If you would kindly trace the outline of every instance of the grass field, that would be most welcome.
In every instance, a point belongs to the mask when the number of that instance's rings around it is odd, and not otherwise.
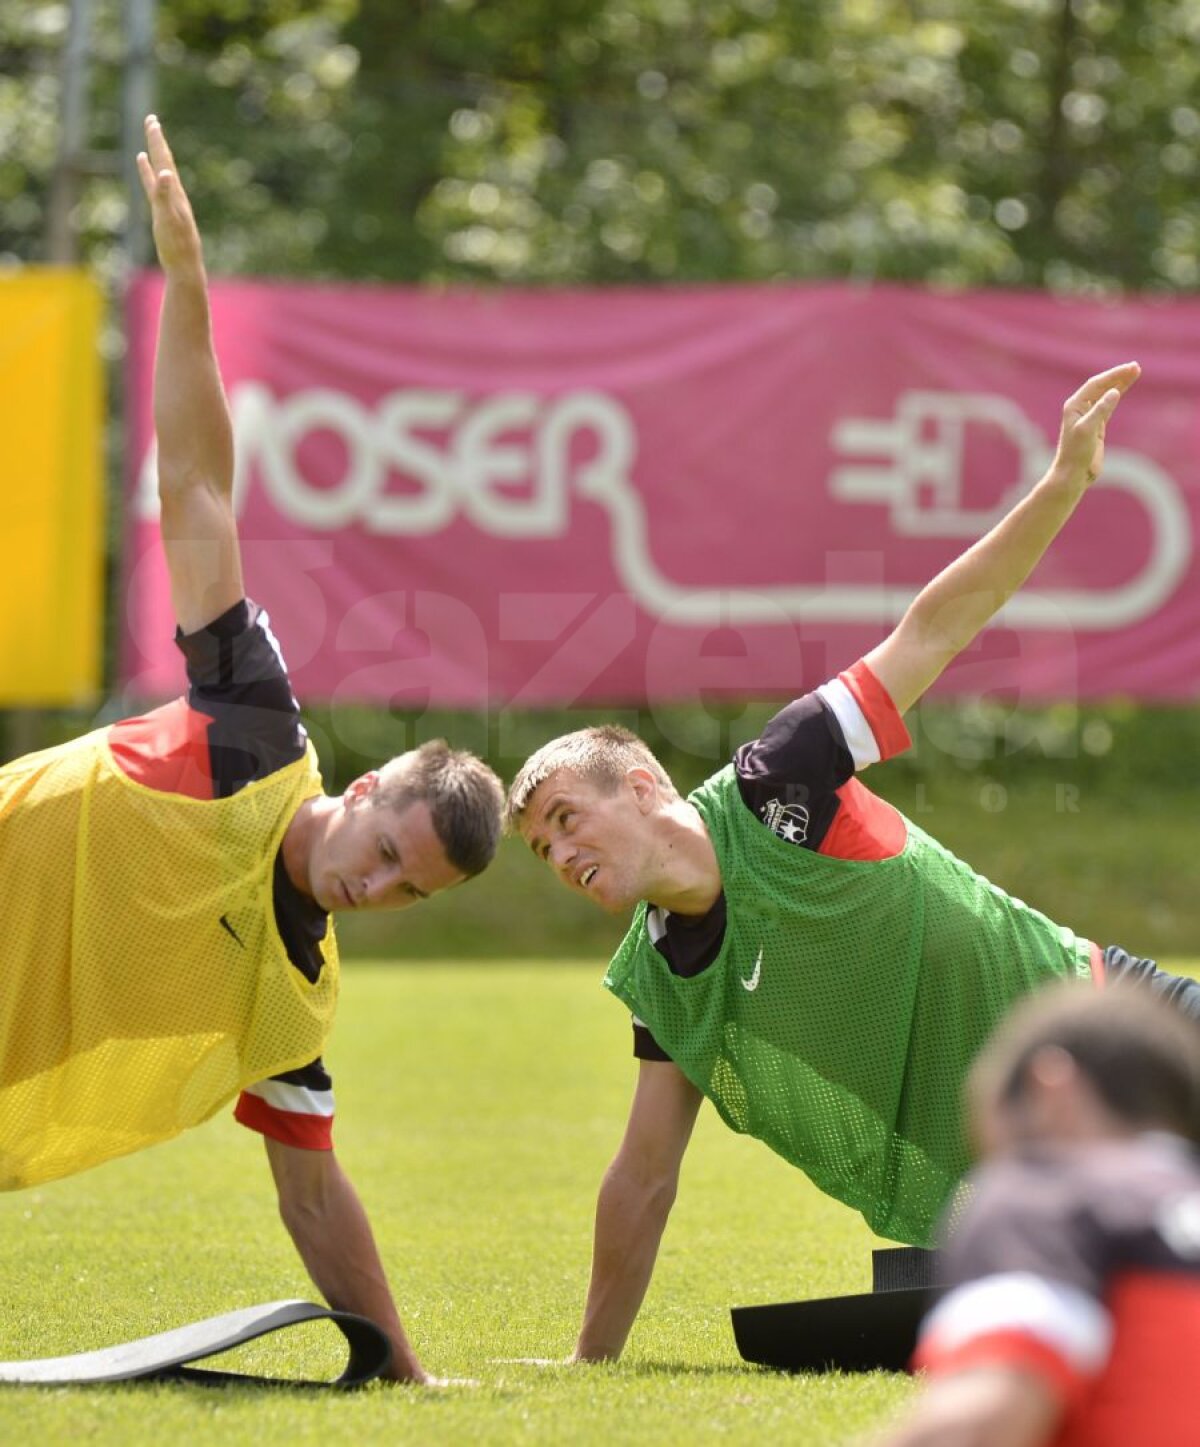
[[[586,1283],[595,1188],[619,1138],[634,1074],[626,1014],[599,988],[599,967],[500,964],[385,967],[355,963],[347,968],[337,1029],[328,1056],[338,1086],[338,1153],[368,1205],[407,1325],[431,1371],[476,1379],[480,1386],[436,1393],[375,1386],[348,1396],[175,1386],[56,1389],[0,1388],[0,1440],[37,1443],[182,1441],[223,1443],[680,1441],[762,1437],[830,1444],[850,1441],[905,1397],[903,1379],[787,1379],[744,1367],[734,1348],[727,1306],[869,1287],[869,1233],[853,1214],[824,1199],[768,1151],[725,1130],[708,1109],[702,1115],[653,1287],[623,1362],[614,1367],[575,1369],[504,1364],[502,1358],[563,1356],[572,1346]],[[68,1181],[0,1199],[0,1359],[88,1350],[252,1303],[313,1294],[276,1214],[261,1142],[224,1115],[175,1141]],[[283,1375],[337,1374],[342,1354],[336,1329],[316,1323],[234,1353],[230,1365]]]
[[[767,1150],[724,1129],[708,1108],[702,1114],[648,1300],[622,1363],[600,1368],[534,1367],[503,1359],[564,1356],[572,1346],[585,1289],[595,1188],[619,1138],[634,1074],[626,1015],[600,988],[597,965],[446,964],[394,967],[353,963],[346,972],[338,1025],[328,1056],[338,1084],[338,1152],[369,1208],[405,1321],[429,1370],[479,1383],[438,1392],[373,1385],[358,1395],[174,1386],[56,1389],[0,1388],[0,1442],[288,1444],[356,1442],[516,1443],[771,1440],[832,1446],[857,1440],[901,1405],[912,1386],[900,1376],[789,1378],[741,1364],[729,1328],[727,1306],[869,1289],[871,1235],[854,1214],[824,1198]],[[225,1115],[176,1141],[73,1179],[0,1199],[0,1359],[54,1355],[95,1348],[257,1302],[313,1293],[279,1222],[260,1141]],[[239,1350],[228,1365],[278,1375],[337,1375],[344,1355],[334,1327],[314,1324]]]

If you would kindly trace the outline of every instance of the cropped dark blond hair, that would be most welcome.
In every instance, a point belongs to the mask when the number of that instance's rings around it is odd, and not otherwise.
[[[553,774],[565,769],[596,784],[605,793],[613,793],[631,768],[647,769],[670,797],[677,793],[666,771],[645,742],[629,730],[619,725],[609,724],[584,729],[555,738],[536,751],[521,767],[509,790],[505,812],[505,826],[508,833],[517,830],[535,792]]]
[[[428,803],[433,827],[450,863],[468,877],[478,874],[492,861],[501,835],[504,803],[503,787],[498,777],[484,762],[471,753],[452,749],[445,741],[438,738],[391,760],[380,769],[380,786],[373,796],[375,806],[401,812],[417,800]]]

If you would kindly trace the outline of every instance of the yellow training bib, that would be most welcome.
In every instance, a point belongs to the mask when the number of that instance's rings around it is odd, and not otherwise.
[[[323,944],[325,966],[312,985],[289,961],[273,915],[273,867],[283,835],[299,804],[322,789],[314,753],[225,799],[203,800],[148,789],[122,772],[111,755],[106,729],[20,759],[0,770],[0,887],[5,901],[0,989],[0,1189],[13,1189],[68,1175],[167,1138],[208,1118],[245,1086],[317,1058],[332,1023],[338,985],[338,956],[331,924]]]

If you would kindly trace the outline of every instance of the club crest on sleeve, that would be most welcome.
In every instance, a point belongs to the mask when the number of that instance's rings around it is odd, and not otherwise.
[[[786,842],[801,844],[807,840],[810,817],[808,808],[800,804],[784,804],[774,799],[768,802],[762,811],[762,819],[767,828]]]

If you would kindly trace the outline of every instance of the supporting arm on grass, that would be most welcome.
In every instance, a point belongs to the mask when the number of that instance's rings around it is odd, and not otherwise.
[[[392,1361],[385,1379],[434,1385],[422,1368],[400,1321],[365,1211],[354,1188],[331,1151],[302,1149],[263,1137],[278,1194],[280,1214],[309,1273],[330,1306],[367,1317],[386,1333],[392,1346]]]
[[[597,1205],[592,1270],[583,1324],[574,1355],[576,1362],[618,1359],[651,1280],[660,1241],[676,1194],[680,1167],[703,1096],[673,1063],[643,1060],[624,1139],[602,1182]]]

